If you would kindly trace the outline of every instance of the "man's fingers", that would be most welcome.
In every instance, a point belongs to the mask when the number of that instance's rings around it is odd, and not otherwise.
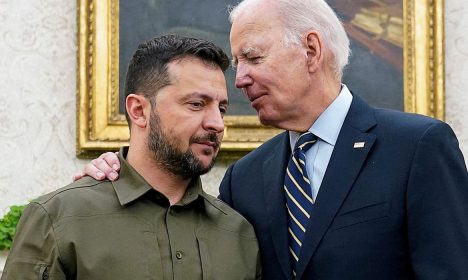
[[[103,180],[107,178],[112,181],[116,179],[118,176],[114,169],[109,166],[107,162],[103,159],[102,158],[98,158],[91,161],[91,162],[86,165],[84,170],[85,174],[90,176],[96,179],[97,180]]]
[[[98,158],[102,158],[105,162],[106,160],[107,165],[111,167],[115,171],[119,171],[120,169],[120,162],[117,156],[117,153],[109,152],[103,154]]]
[[[120,163],[116,153],[108,152],[100,155],[98,159],[94,159],[89,163],[87,164],[82,172],[73,175],[73,180],[75,181],[85,176],[90,176],[97,180],[103,180],[107,178],[112,181],[116,180],[118,177],[118,172],[120,169]]]
[[[81,172],[74,174],[72,178],[73,182],[78,180],[82,178],[86,175],[82,170]]]

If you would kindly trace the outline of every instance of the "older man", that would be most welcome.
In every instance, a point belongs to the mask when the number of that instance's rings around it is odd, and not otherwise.
[[[264,279],[466,279],[468,271],[468,172],[455,135],[447,124],[424,116],[371,107],[341,83],[342,72],[349,55],[349,42],[342,25],[333,11],[323,0],[244,0],[232,12],[231,46],[236,75],[236,86],[242,89],[257,112],[262,123],[286,130],[231,166],[227,171],[220,188],[220,198],[237,210],[253,224],[259,239]],[[108,174],[116,160],[107,155],[97,165],[87,167],[88,174],[96,174],[96,166]]]
[[[100,279],[258,279],[260,275],[259,252],[253,228],[244,218],[220,201],[202,191],[199,175],[209,171],[218,152],[224,129],[223,117],[228,105],[224,71],[230,62],[220,48],[203,40],[170,35],[155,38],[140,45],[130,63],[126,81],[126,109],[130,130],[130,147],[121,149],[119,157],[122,168],[119,180],[98,182],[88,177],[33,201],[23,214],[2,279]]]

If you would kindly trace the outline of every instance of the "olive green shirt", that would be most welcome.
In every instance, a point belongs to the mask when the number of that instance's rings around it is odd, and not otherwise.
[[[206,194],[202,189],[199,177],[193,180],[180,202],[171,207],[167,198],[155,190],[120,156],[121,170],[119,179],[115,182],[94,180],[90,177],[86,177],[63,188],[34,200],[25,210],[19,222],[15,239],[2,276],[1,280],[73,279],[100,280],[113,279],[221,279],[225,280],[260,279],[260,266],[258,245],[252,226],[239,214],[218,199]]]

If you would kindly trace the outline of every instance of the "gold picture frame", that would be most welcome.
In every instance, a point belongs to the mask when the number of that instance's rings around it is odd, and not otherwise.
[[[120,113],[118,108],[119,74],[118,66],[119,30],[119,0],[78,0],[78,11],[77,15],[78,27],[77,94],[77,155],[81,157],[91,156],[104,151],[116,151],[120,146],[128,144],[129,132],[124,115]],[[403,0],[403,22],[404,46],[403,51],[404,95],[403,99],[405,111],[418,113],[441,119],[444,119],[444,83],[443,0]],[[225,116],[225,134],[222,146],[222,153],[226,156],[235,157],[255,148],[281,130],[261,126],[256,116]]]

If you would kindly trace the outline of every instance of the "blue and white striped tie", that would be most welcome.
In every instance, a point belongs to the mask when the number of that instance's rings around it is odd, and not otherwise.
[[[299,137],[297,141],[286,171],[284,182],[284,188],[286,195],[286,205],[289,216],[288,230],[289,234],[289,249],[291,257],[292,270],[294,277],[296,274],[296,268],[300,255],[302,245],[310,215],[314,202],[312,196],[311,185],[307,173],[305,165],[306,160],[305,153],[317,140],[316,136],[310,132],[306,132]]]

